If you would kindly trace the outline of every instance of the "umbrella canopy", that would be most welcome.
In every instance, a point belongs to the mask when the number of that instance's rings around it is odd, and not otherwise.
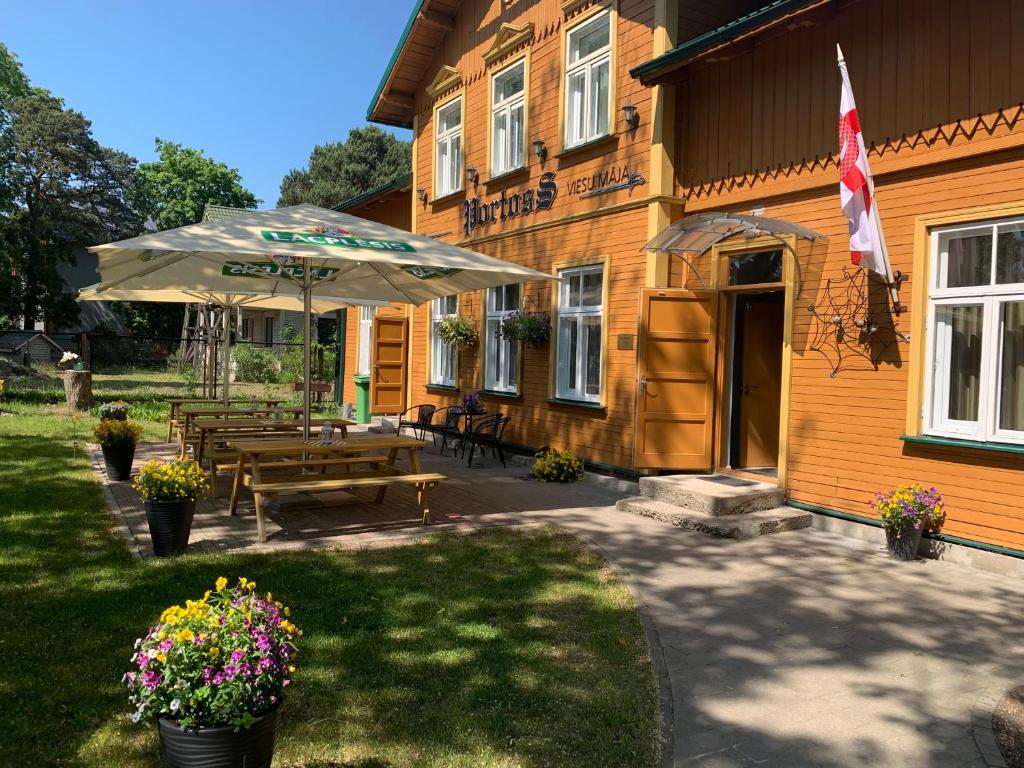
[[[197,303],[214,304],[225,310],[223,316],[224,337],[223,358],[223,382],[222,389],[224,406],[228,406],[230,397],[230,375],[228,339],[229,311],[236,308],[280,310],[303,312],[304,304],[301,298],[289,295],[275,295],[193,291],[189,290],[149,290],[118,288],[99,290],[98,284],[81,289],[76,298],[85,301],[136,301],[170,303]],[[320,314],[354,305],[371,306],[389,306],[388,302],[329,297],[311,299],[311,312]]]
[[[446,295],[532,280],[554,280],[554,276],[396,228],[308,204],[242,214],[225,219],[199,223],[90,248],[98,257],[100,293],[115,289],[240,293],[301,297],[304,303],[305,379],[304,429],[309,436],[310,328],[313,295],[418,305]]]
[[[441,296],[534,279],[553,279],[550,275],[386,225],[307,204],[237,215],[230,218],[191,225],[89,248],[99,256],[100,291],[116,287],[151,290],[178,289],[235,293],[242,292],[300,296],[307,267],[317,297],[337,296],[417,305]]]

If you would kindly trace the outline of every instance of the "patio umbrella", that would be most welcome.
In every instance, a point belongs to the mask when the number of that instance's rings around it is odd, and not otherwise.
[[[98,256],[100,280],[97,290],[128,289],[239,293],[302,297],[304,308],[304,429],[309,436],[310,320],[313,296],[372,300],[415,305],[446,295],[538,279],[556,279],[550,275],[417,234],[309,204],[243,214],[226,219],[195,224],[89,248]]]
[[[115,288],[101,290],[97,284],[80,290],[77,299],[85,301],[137,301],[171,303],[201,303],[217,305],[223,309],[223,321],[224,345],[222,350],[223,382],[222,388],[224,405],[228,407],[230,384],[229,320],[230,310],[239,308],[304,311],[302,298],[286,295],[247,293],[204,292],[166,289],[162,290],[150,290]],[[357,301],[351,299],[330,297],[314,299],[311,303],[311,312],[320,314],[349,306],[363,305],[378,306],[388,306],[387,302],[365,300]]]

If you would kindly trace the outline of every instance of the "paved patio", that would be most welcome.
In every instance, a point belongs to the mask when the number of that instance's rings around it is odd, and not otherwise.
[[[525,479],[526,468],[487,461],[486,467],[470,469],[429,447],[423,458],[424,469],[446,473],[452,478],[433,493],[431,506],[438,524],[427,530],[419,524],[412,492],[392,488],[384,505],[371,504],[371,492],[360,492],[342,508],[330,510],[310,500],[273,514],[270,542],[257,544],[250,500],[238,518],[227,517],[225,500],[200,505],[193,534],[195,549],[214,550],[254,547],[380,546],[407,541],[436,530],[464,530],[491,525],[557,524],[584,538],[617,565],[641,605],[663,694],[666,745],[664,765],[703,768],[734,766],[1000,766],[988,720],[998,695],[1024,680],[1024,584],[941,561],[895,564],[875,546],[812,529],[738,542],[709,538],[615,511],[614,501],[625,494],[588,483],[555,487]],[[135,494],[124,484],[108,485],[116,514],[135,550],[149,548],[144,519]],[[137,462],[166,449],[161,446],[142,446]]]

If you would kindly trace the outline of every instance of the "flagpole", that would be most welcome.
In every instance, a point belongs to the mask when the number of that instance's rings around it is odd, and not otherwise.
[[[879,214],[878,200],[876,196],[873,174],[869,172],[866,176],[870,196],[872,221],[876,231],[882,251],[882,260],[886,273],[885,277],[887,287],[892,303],[892,307],[895,314],[899,314],[902,310],[899,298],[899,286],[892,271],[887,245]],[[846,62],[840,45],[837,43],[837,59],[841,72]],[[865,147],[865,162],[867,162],[867,147]]]

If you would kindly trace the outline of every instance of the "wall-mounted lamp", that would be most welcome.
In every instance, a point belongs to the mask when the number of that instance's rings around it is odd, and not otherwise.
[[[467,166],[465,170],[468,182],[476,186],[479,176],[476,168],[472,166]]]
[[[416,187],[416,193],[417,197],[421,203],[425,204],[427,201],[427,195],[426,190],[422,187]]]
[[[639,114],[636,106],[631,103],[627,103],[623,108],[624,119],[627,124],[632,130],[636,130],[638,128],[640,120]]]
[[[542,139],[537,138],[532,141],[532,150],[542,163],[547,159],[547,150]]]

